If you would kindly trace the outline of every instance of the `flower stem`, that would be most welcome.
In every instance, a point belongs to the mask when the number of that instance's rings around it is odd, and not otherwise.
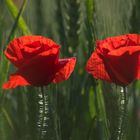
[[[46,128],[48,125],[47,126],[47,121],[48,117],[47,119],[48,111],[48,96],[46,91],[45,93],[43,86],[42,88],[41,86],[40,91],[38,95],[39,99],[38,104],[39,102],[39,110],[38,114],[39,112],[38,118],[39,116],[38,121],[39,135],[39,140],[43,140],[46,134]]]
[[[61,140],[62,139],[61,136],[61,129],[60,122],[60,118],[58,110],[58,94],[56,93],[57,91],[57,86],[56,86],[52,88],[53,93],[52,94],[51,93],[52,97],[51,103],[53,108],[51,109],[53,109],[52,114],[53,112],[53,117],[54,121],[53,119],[54,124],[55,136],[55,138],[57,140]]]
[[[123,140],[125,133],[126,126],[127,112],[127,95],[128,97],[127,92],[127,88],[125,87],[121,87],[120,91],[119,108],[120,112],[119,116],[120,114],[119,119],[117,133],[117,139],[115,140]]]

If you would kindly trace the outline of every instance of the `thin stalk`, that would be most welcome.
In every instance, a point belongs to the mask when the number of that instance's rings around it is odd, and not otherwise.
[[[133,140],[136,140],[136,136],[138,125],[137,113],[138,111],[138,103],[136,95],[136,92],[133,92],[132,97],[133,95],[133,115],[132,113],[133,117],[133,120],[132,118],[133,122],[133,125],[132,126],[133,130],[132,137]],[[135,89],[135,84],[134,87]]]
[[[58,117],[58,114],[57,113],[53,114],[55,115],[55,126],[56,136],[56,140],[61,140],[61,134],[60,125],[60,121]]]
[[[55,126],[56,132],[56,136],[57,140],[61,140],[61,132],[60,123],[60,119],[58,113],[57,106],[54,108],[56,108],[55,115],[56,119],[55,122],[56,120]],[[57,104],[57,97],[56,99],[56,106]],[[57,95],[56,94],[56,96],[57,96]]]
[[[54,124],[55,134],[56,140],[62,140],[61,136],[61,132],[60,119],[58,111],[58,94],[56,93],[57,91],[57,86],[54,88],[52,89],[56,91],[52,91],[55,93],[51,95],[53,95],[52,98],[51,102],[52,100],[51,104],[53,105],[53,112]]]
[[[46,92],[45,92],[43,87],[40,88],[39,97],[39,102],[38,100],[39,106],[39,113],[38,111],[39,115],[38,125],[39,131],[39,140],[43,140],[45,136],[47,131],[46,130],[47,125],[48,127],[47,122],[48,116],[47,118],[48,112],[48,96]]]
[[[100,114],[99,103],[99,99],[97,94],[98,90],[98,85],[97,84],[99,83],[96,83],[95,96],[95,101],[94,99],[95,104],[96,114],[96,119],[95,117],[96,123],[96,129],[97,139],[100,140],[102,139],[101,133],[102,131],[100,125]]]
[[[19,19],[23,12],[26,5],[27,0],[24,0],[22,5],[20,9],[16,18],[15,17],[15,21],[12,28],[8,37],[7,44],[8,44],[12,37],[13,34],[14,36],[14,33],[17,27],[19,20]]]
[[[10,117],[10,116],[5,108],[2,107],[1,110],[4,116],[7,121],[7,122],[12,130],[14,131],[12,132],[16,132],[14,125]]]
[[[92,118],[91,122],[87,135],[87,140],[90,140],[90,138],[92,131],[93,126],[95,122],[96,117],[95,117],[93,118]]]
[[[14,0],[6,0],[6,4],[13,17],[16,18],[14,19],[18,21],[14,21],[19,23],[18,24],[19,27],[22,31],[24,35],[31,34],[31,33],[27,25],[26,26],[26,22],[25,22],[23,17],[21,15],[25,7],[26,3],[27,0],[24,0],[22,7],[20,8],[23,8],[19,11],[17,7],[13,1]],[[18,23],[14,23],[16,24]]]
[[[44,91],[43,87],[41,87],[42,101],[43,101],[42,104],[43,102],[42,107],[42,117],[40,130],[39,139],[43,138],[42,137],[42,131],[44,122],[45,110],[45,104]]]
[[[119,119],[117,132],[117,136],[116,140],[123,140],[124,138],[125,133],[126,129],[125,131],[126,127],[126,122],[127,116],[126,118],[127,114],[127,95],[128,97],[127,92],[127,88],[125,87],[121,87],[120,94],[120,98],[119,103],[120,101],[119,106],[120,112],[119,116],[120,114]]]

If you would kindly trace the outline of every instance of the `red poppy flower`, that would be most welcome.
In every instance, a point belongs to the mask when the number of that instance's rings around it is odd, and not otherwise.
[[[126,35],[118,36],[105,39],[106,40],[97,41],[95,50],[92,54],[87,63],[86,68],[87,72],[93,75],[96,79],[100,79],[105,80],[109,82],[113,82],[119,85],[127,85],[133,81],[136,80],[140,79],[140,35],[132,34],[128,34]]]
[[[75,66],[76,60],[76,58],[60,59],[58,59],[59,55],[60,47],[54,42],[50,39],[40,36],[22,36],[24,37],[17,38],[10,42],[5,52],[6,57],[17,67],[17,69],[16,73],[10,75],[9,81],[4,84],[3,88],[7,89],[10,88],[14,88],[18,86],[24,86],[28,85],[39,86],[47,85],[50,83],[58,83],[64,80],[67,80],[73,71]]]

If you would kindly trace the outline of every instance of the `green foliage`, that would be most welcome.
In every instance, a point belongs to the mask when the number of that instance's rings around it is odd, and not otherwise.
[[[24,35],[30,34],[30,32],[27,25],[26,24],[24,20],[21,16],[22,10],[24,9],[25,5],[25,4],[27,0],[24,0],[23,7],[22,5],[20,12],[19,10],[19,14],[18,15],[18,10],[16,6],[13,1],[14,0],[6,0],[6,4],[8,7],[8,8],[10,11],[13,17],[17,19],[15,19],[15,24],[18,20],[18,23],[19,29],[20,27]],[[16,23],[14,27],[15,29],[16,25]],[[19,17],[19,21],[18,19]]]
[[[0,140],[38,140],[40,130],[45,132],[44,139],[53,140],[113,140],[118,123],[118,116],[119,110],[117,102],[118,102],[118,89],[116,86],[105,83],[95,81],[93,77],[88,75],[85,71],[85,65],[87,60],[95,47],[95,40],[114,35],[119,35],[131,32],[139,33],[139,21],[140,11],[139,13],[140,4],[139,0],[112,0],[50,0],[52,1],[40,0],[36,1],[32,0],[5,0],[0,0],[0,48],[0,127]],[[49,101],[48,110],[48,114],[45,114],[49,119],[41,124],[48,125],[41,130],[37,123],[39,120],[43,120],[42,115],[39,119],[40,114],[39,97],[38,99],[39,91],[37,88],[29,87],[22,87],[6,91],[1,88],[2,84],[5,82],[13,68],[4,56],[3,52],[7,44],[12,39],[18,36],[32,34],[40,34],[47,37],[50,37],[61,45],[61,57],[77,56],[77,62],[76,67],[70,79],[58,85],[49,85],[45,91],[45,96],[48,96]],[[139,116],[140,100],[140,82],[135,82],[128,87],[129,98],[128,105],[128,126],[127,133],[124,140],[140,140],[140,120]]]

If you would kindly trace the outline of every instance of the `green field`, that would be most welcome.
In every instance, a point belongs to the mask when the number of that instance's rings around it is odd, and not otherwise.
[[[120,121],[120,113],[121,115],[120,103],[122,96],[120,90],[120,86],[100,80],[97,80],[87,73],[85,69],[86,63],[94,49],[96,40],[100,40],[109,37],[131,33],[140,34],[140,0],[0,0],[0,140],[140,140],[140,81],[135,81],[128,85],[127,97],[127,111],[124,115],[126,121],[121,128],[123,132],[123,138],[117,139],[118,135],[118,128]],[[27,86],[6,90],[1,87],[7,81],[10,74],[15,72],[15,68],[4,55],[4,51],[11,40],[22,35],[41,35],[45,37],[50,38],[56,42],[61,46],[60,55],[61,58],[77,57],[76,65],[74,71],[68,80],[58,84],[50,84],[41,88],[33,86]],[[47,112],[46,114],[42,114],[42,107],[46,108]],[[42,90],[43,89],[44,96],[41,98]],[[45,121],[41,121],[46,117]]]

